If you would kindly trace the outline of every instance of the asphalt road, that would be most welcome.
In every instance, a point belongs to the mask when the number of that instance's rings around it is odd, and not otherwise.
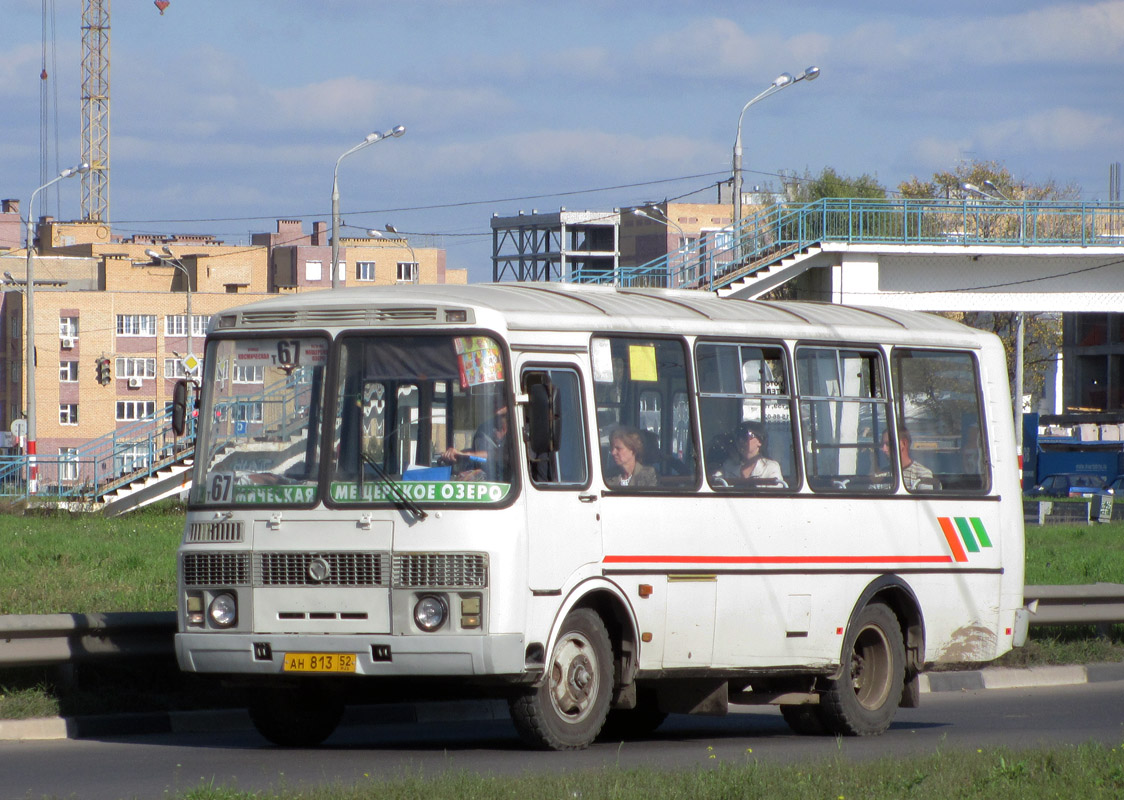
[[[861,759],[931,753],[952,748],[1056,746],[1094,741],[1116,746],[1124,742],[1124,680],[1064,687],[943,692],[924,696],[921,709],[901,709],[893,727],[882,737],[859,739],[808,738],[792,735],[775,709],[759,709],[722,718],[673,716],[651,739],[623,744],[600,744],[575,754],[526,751],[509,722],[499,720],[342,727],[320,750],[286,750],[272,747],[250,730],[53,741],[0,742],[0,798],[48,797],[117,800],[121,798],[163,798],[206,782],[249,790],[370,781],[402,775],[457,770],[497,774],[646,767],[689,768],[718,760],[742,764],[750,747],[754,759],[788,763],[838,757]]]

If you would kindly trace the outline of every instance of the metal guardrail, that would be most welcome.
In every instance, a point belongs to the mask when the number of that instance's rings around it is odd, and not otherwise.
[[[125,612],[121,613],[88,614],[10,615],[0,616],[0,667],[48,665],[127,657],[158,656],[169,655],[173,652],[176,612]]]
[[[167,656],[173,654],[177,612],[130,612],[100,614],[0,615],[0,667],[12,667],[77,663],[99,659]],[[1124,623],[1124,584],[1097,583],[1089,585],[1056,585],[1025,586],[1024,601],[1031,608],[1030,624],[1035,626],[1103,624]]]
[[[718,289],[769,266],[802,249],[827,241],[860,244],[966,245],[1124,247],[1124,235],[1119,234],[1124,218],[1124,205],[1117,202],[1097,203],[1032,201],[1021,203],[978,200],[823,198],[806,204],[790,203],[774,204],[743,220],[742,224],[707,233],[673,251],[639,265],[612,270],[586,269],[562,278],[572,282],[674,288]]]

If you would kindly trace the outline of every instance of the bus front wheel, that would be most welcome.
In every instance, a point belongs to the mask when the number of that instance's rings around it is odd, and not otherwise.
[[[821,695],[820,716],[831,733],[842,735],[876,735],[885,731],[891,723],[902,695],[905,672],[905,651],[901,628],[897,616],[885,605],[873,602],[861,611],[848,631],[845,639],[843,674],[831,682]]]
[[[589,609],[576,609],[567,615],[548,662],[545,678],[541,686],[512,699],[510,705],[512,719],[521,737],[535,747],[557,750],[583,749],[592,743],[604,724],[611,699],[613,684],[612,648],[605,625],[597,613]]]

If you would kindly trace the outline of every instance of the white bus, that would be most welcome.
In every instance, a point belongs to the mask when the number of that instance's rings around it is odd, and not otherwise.
[[[253,721],[265,738],[283,745],[316,744],[333,732],[347,703],[454,692],[507,697],[519,733],[534,746],[566,750],[655,729],[669,712],[725,714],[731,704],[777,704],[796,732],[865,735],[884,732],[899,706],[917,706],[920,674],[930,664],[994,660],[1024,637],[1022,508],[1005,357],[999,339],[940,317],[898,310],[723,299],[701,292],[514,283],[489,285],[379,287],[274,298],[215,316],[208,334],[195,463],[185,535],[179,553],[177,654],[181,668],[246,684]]]

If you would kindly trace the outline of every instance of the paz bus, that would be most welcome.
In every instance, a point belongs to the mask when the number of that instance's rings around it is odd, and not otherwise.
[[[999,339],[938,316],[900,310],[728,299],[697,291],[613,288],[549,283],[373,287],[269,299],[214,316],[206,341],[193,478],[178,565],[177,657],[182,669],[244,685],[254,726],[269,740],[282,745],[318,744],[335,730],[346,704],[437,693],[507,698],[518,733],[534,747],[565,749],[652,732],[669,713],[725,714],[732,704],[775,704],[798,734],[869,735],[885,732],[898,708],[919,704],[919,677],[929,664],[992,660],[1025,639],[1022,508],[1005,357]]]

